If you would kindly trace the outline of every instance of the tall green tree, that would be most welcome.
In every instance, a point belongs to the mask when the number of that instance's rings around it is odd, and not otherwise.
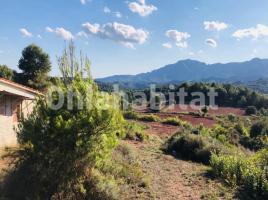
[[[13,70],[8,67],[9,66],[4,65],[0,65],[0,78],[4,78],[6,79],[13,80],[14,76],[14,74]]]
[[[49,73],[51,69],[51,65],[49,57],[50,56],[46,53],[39,47],[34,44],[32,44],[28,46],[22,51],[22,56],[19,61],[19,69],[23,72],[19,74],[18,82],[20,82],[20,83],[39,90],[45,90],[48,84],[48,73]]]

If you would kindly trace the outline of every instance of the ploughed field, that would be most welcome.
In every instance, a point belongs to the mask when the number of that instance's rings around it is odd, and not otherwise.
[[[215,115],[223,115],[232,114],[236,115],[241,116],[245,114],[245,110],[240,108],[224,107],[213,107],[208,110],[208,114]],[[188,105],[183,105],[177,104],[173,107],[171,106],[168,110],[167,108],[165,112],[171,113],[175,113],[192,112],[196,112],[200,111],[203,107],[204,106]]]
[[[163,119],[177,117],[180,119],[188,122],[195,126],[197,125],[201,125],[201,124],[208,128],[212,128],[217,123],[215,119],[215,117],[220,116],[218,117],[231,114],[232,115],[241,116],[245,115],[245,110],[240,108],[224,107],[219,107],[209,108],[207,113],[206,116],[202,116],[201,112],[202,106],[188,105],[174,105],[164,109],[159,112],[155,113],[151,113],[147,108],[141,110],[137,110],[138,113],[147,114],[152,114],[157,116]],[[165,125],[157,123],[151,123],[152,127],[156,127],[159,126],[164,129],[163,131],[157,130],[156,131],[157,134],[166,134],[170,135],[170,126]]]

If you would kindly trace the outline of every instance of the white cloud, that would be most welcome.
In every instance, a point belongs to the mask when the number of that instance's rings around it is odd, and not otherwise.
[[[250,28],[246,29],[242,29],[238,30],[235,32],[234,32],[232,36],[238,39],[249,38],[256,39],[266,37],[268,37],[268,26],[260,24],[256,24],[258,25],[255,27]]]
[[[0,49],[0,54],[3,54],[5,52],[1,50]]]
[[[37,36],[37,38],[42,39],[42,37],[39,33]]]
[[[86,32],[86,33],[97,36],[98,37],[104,39],[109,39],[124,45],[125,46],[130,48],[134,48],[134,44],[141,44],[145,43],[149,36],[149,32],[143,29],[137,29],[134,27],[130,25],[121,24],[116,22],[104,24],[102,26],[98,24],[91,24],[87,22],[87,23],[82,24],[82,26]]]
[[[46,27],[46,31],[51,33],[55,31],[50,27]]]
[[[111,13],[110,7],[109,9],[107,6],[106,7],[105,5],[103,12],[106,13]]]
[[[107,14],[111,14],[118,18],[121,18],[122,16],[122,14],[118,11],[113,12],[111,9],[106,6],[105,6],[103,10],[103,12]]]
[[[82,26],[88,33],[93,34],[93,35],[98,33],[100,30],[100,25],[95,23],[96,24],[91,24],[87,22],[87,23],[82,24]]]
[[[88,38],[88,35],[83,31],[81,31],[76,34],[78,37],[84,38],[82,37],[87,38]]]
[[[169,43],[163,43],[162,46],[166,48],[171,49],[172,47],[173,46]]]
[[[206,21],[205,20],[204,25],[205,30],[214,30],[219,31],[224,30],[228,28],[228,25],[226,23],[217,21]]]
[[[93,0],[80,0],[80,1],[82,5],[86,5],[88,3],[86,2],[91,2]]]
[[[74,37],[71,32],[61,27],[59,29],[59,27],[55,29],[49,28],[51,27],[46,27],[46,31],[51,32],[49,33],[54,33],[65,40],[70,40],[74,39]]]
[[[210,39],[206,39],[206,41],[205,41],[207,45],[212,46],[210,47],[216,48],[217,47],[217,43],[214,39],[208,38]]]
[[[114,12],[114,14],[117,18],[121,18],[122,16],[122,14],[121,13],[117,11],[118,12]]]
[[[174,44],[178,47],[184,48],[188,47],[187,39],[191,37],[191,35],[186,32],[180,32],[176,30],[169,30],[167,31],[166,32],[166,36],[168,37],[176,43]]]
[[[153,6],[155,5],[150,5],[146,4],[145,0],[139,0],[139,2],[130,2],[128,5],[129,9],[134,13],[138,13],[139,15],[143,17],[147,16],[151,14],[158,9],[156,8],[158,7]]]
[[[33,35],[33,34],[24,28],[21,28],[20,31],[23,37],[32,37]]]
[[[196,54],[193,52],[189,52],[189,56],[194,56]]]

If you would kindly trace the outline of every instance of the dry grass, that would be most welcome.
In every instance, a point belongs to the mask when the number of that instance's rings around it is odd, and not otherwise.
[[[227,188],[220,182],[213,179],[206,174],[210,168],[204,165],[177,159],[172,156],[166,155],[160,150],[162,145],[164,141],[157,136],[152,136],[150,141],[142,145],[138,145],[132,144],[136,149],[137,153],[142,161],[142,166],[146,174],[150,177],[151,181],[151,189],[154,194],[155,199],[171,200],[175,200],[179,199],[181,200],[196,199],[233,199],[234,193],[232,189]]]

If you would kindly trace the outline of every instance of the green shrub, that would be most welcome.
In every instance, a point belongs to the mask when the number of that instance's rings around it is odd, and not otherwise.
[[[183,121],[176,117],[171,117],[164,119],[162,122],[162,123],[170,125],[179,126],[183,125],[185,123]]]
[[[268,121],[267,119],[265,120],[261,120],[253,124],[250,130],[250,137],[254,138],[255,137],[259,136],[260,135],[268,135]]]
[[[139,120],[149,122],[158,122],[162,120],[157,116],[152,114],[148,115],[141,115],[139,118]]]
[[[268,137],[266,136],[258,136],[253,138],[249,137],[241,137],[240,140],[240,144],[244,146],[244,147],[249,149],[252,150],[257,151],[263,148],[268,147]]]
[[[230,122],[236,122],[237,120],[237,116],[233,114],[228,114],[227,117]]]
[[[248,106],[245,111],[245,114],[248,115],[256,115],[257,114],[257,110],[255,106]]]
[[[211,128],[211,136],[216,139],[220,141],[220,142],[224,144],[232,142],[231,141],[231,133],[230,129],[224,128],[223,126],[219,125],[215,126],[212,130]]]
[[[209,111],[209,107],[207,106],[203,106],[205,107],[201,108],[201,110],[203,117],[205,117]]]
[[[237,123],[239,124],[235,124],[234,129],[242,136],[248,137],[249,135],[249,130],[241,123]]]
[[[127,119],[131,119],[136,120],[140,117],[139,116],[136,112],[132,111],[127,111],[123,113],[124,118]]]
[[[267,171],[268,157],[268,153],[267,149],[263,149],[255,155],[250,157],[243,155],[219,155],[213,154],[211,158],[210,164],[212,168],[215,175],[220,177],[224,179],[228,184],[235,186],[240,186],[246,190],[250,195],[254,195],[255,198],[260,197],[263,199],[268,199],[268,175]]]
[[[214,138],[199,135],[189,134],[185,134],[181,135],[180,133],[177,133],[169,139],[166,145],[166,151],[184,159],[191,160],[198,162],[201,162],[205,164],[209,164],[209,161],[211,156],[213,152],[217,153],[225,151],[224,150],[224,146],[216,140],[212,139]]]
[[[131,140],[140,141],[144,141],[144,140],[148,139],[148,135],[146,134],[144,130],[146,129],[146,127],[141,125],[134,122],[128,122],[126,126],[125,127],[125,131],[126,133],[125,138]]]

